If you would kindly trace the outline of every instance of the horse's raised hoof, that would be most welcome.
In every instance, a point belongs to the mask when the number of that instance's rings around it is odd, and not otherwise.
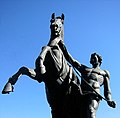
[[[8,82],[4,87],[3,92],[2,90],[2,94],[10,94],[8,93],[13,92],[13,88],[14,89],[10,82]]]

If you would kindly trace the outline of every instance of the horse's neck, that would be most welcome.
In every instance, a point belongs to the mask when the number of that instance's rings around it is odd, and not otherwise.
[[[54,46],[58,44],[60,40],[64,40],[60,37],[56,37],[58,38],[53,38],[55,39],[51,38],[48,44],[50,46]]]

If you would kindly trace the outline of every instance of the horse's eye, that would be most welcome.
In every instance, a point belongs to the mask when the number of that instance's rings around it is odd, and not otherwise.
[[[57,29],[58,27],[61,28],[62,26],[59,22],[57,25]]]
[[[56,27],[58,28],[58,25],[56,23],[55,26]]]

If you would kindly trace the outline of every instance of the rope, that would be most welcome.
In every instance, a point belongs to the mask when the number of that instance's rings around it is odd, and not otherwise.
[[[90,87],[92,91],[94,91],[100,99],[104,99],[107,103],[109,101],[97,92],[95,90],[92,86],[90,86],[88,82],[81,76],[73,65],[72,66],[73,68],[79,77]]]

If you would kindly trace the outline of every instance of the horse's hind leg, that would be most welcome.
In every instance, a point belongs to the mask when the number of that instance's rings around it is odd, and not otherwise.
[[[36,73],[34,69],[30,69],[26,67],[22,67],[17,71],[19,72],[15,73],[12,77],[10,77],[8,81],[4,87],[3,92],[2,90],[2,94],[7,94],[5,93],[13,92],[13,86],[11,85],[15,85],[15,84],[20,76],[22,75],[26,75],[30,77],[35,80],[37,80],[36,76],[37,78]]]

